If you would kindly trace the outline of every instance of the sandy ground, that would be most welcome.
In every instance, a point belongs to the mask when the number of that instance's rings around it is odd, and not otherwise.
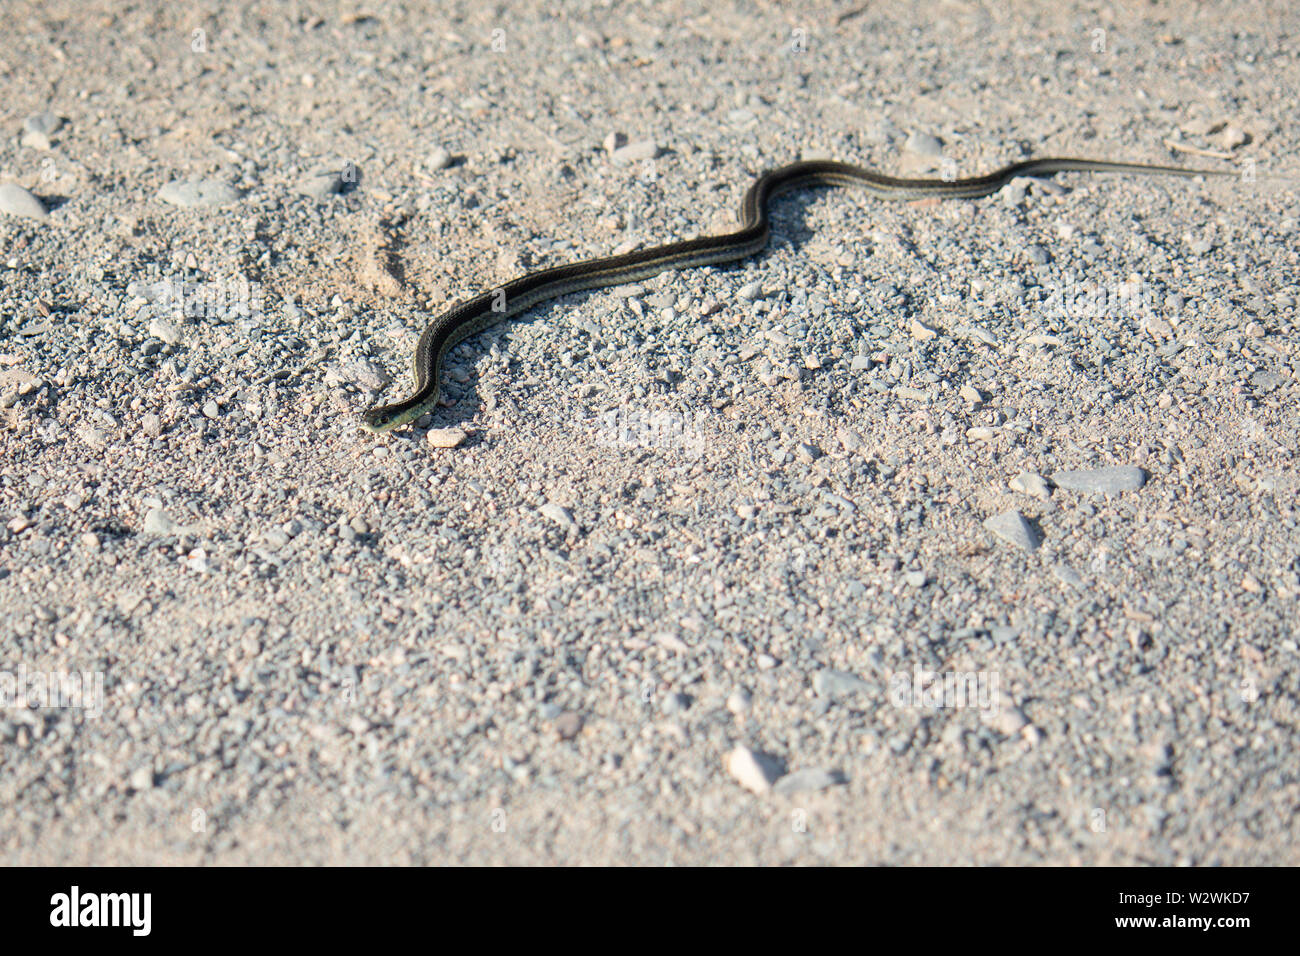
[[[1297,863],[1297,476],[1296,14],[1291,3],[774,5],[741,3],[451,4],[120,4],[9,2],[0,49],[0,184],[0,369],[0,860],[9,863]],[[772,247],[749,261],[564,298],[469,340],[452,353],[438,413],[385,437],[358,433],[358,412],[405,391],[413,341],[431,314],[525,270],[727,229],[754,174],[800,157],[832,156],[898,175],[973,176],[1030,155],[1073,155],[1233,170],[1232,179],[1186,180],[1065,174],[971,202],[881,203],[854,192],[797,193],[776,202]]]

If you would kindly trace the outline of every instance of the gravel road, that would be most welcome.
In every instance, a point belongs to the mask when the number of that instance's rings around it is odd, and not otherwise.
[[[480,4],[10,2],[0,51],[0,863],[1297,864],[1300,591],[1296,135],[1300,18],[1292,3],[630,3]],[[524,271],[728,229],[755,174],[798,158],[834,157],[909,176],[973,176],[1035,154],[1232,169],[1231,180],[1072,175],[1015,183],[987,200],[883,203],[850,191],[806,191],[776,201],[771,248],[755,259],[563,298],[465,342],[451,354],[439,412],[387,436],[358,432],[360,411],[406,392],[412,345],[430,314]]]

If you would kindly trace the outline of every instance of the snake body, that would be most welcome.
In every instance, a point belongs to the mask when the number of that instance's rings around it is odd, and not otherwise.
[[[669,270],[718,264],[745,258],[764,250],[770,235],[769,201],[782,193],[809,187],[836,186],[863,188],[881,200],[909,200],[933,197],[973,199],[992,195],[1016,177],[1043,176],[1066,171],[1101,172],[1181,176],[1233,176],[1232,172],[1068,158],[1041,158],[1017,162],[983,176],[955,180],[905,179],[890,177],[856,165],[832,161],[800,161],[762,174],[748,189],[740,207],[740,229],[724,235],[699,238],[613,256],[530,272],[443,312],[425,327],[413,355],[414,391],[402,400],[373,408],[363,413],[362,426],[377,433],[410,423],[437,405],[442,364],[449,350],[467,338],[539,304],[568,293],[635,282]]]

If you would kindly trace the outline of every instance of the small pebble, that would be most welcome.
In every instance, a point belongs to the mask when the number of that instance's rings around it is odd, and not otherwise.
[[[981,712],[980,717],[983,722],[999,733],[1008,736],[1013,736],[1022,731],[1029,723],[1028,719],[1020,708],[1013,706],[1008,705]]]
[[[338,170],[324,169],[314,169],[299,179],[296,183],[294,188],[298,193],[315,198],[323,199],[343,191],[345,183],[342,175]]]
[[[566,741],[575,738],[581,730],[584,724],[584,720],[581,714],[573,711],[565,711],[554,720],[554,729],[560,739]]]
[[[653,140],[648,139],[630,143],[614,150],[610,153],[610,157],[613,162],[621,165],[655,158],[660,151],[657,145]]]
[[[171,182],[160,189],[157,195],[160,200],[184,208],[218,206],[237,202],[242,198],[242,194],[227,183],[211,179],[189,179]]]
[[[538,511],[545,517],[555,523],[564,527],[572,527],[576,524],[570,511],[566,508],[557,504],[551,503],[542,505]]]
[[[16,183],[8,182],[0,184],[0,212],[16,217],[34,219],[40,221],[49,221],[48,212],[43,202],[30,192]]]
[[[691,647],[676,634],[668,631],[662,631],[654,634],[654,640],[661,646],[676,653],[683,654],[690,653]]]
[[[155,316],[150,321],[147,332],[152,336],[168,344],[174,345],[180,342],[182,334],[181,326],[177,321],[167,316]]]
[[[426,434],[426,441],[431,448],[456,448],[468,438],[467,433],[462,429],[454,428],[430,429]]]
[[[62,125],[62,118],[51,112],[45,111],[27,117],[23,123],[23,129],[20,139],[20,144],[25,147],[43,150],[49,150],[52,145],[52,136]]]
[[[738,689],[730,694],[726,701],[726,707],[732,714],[738,717],[748,712],[752,705],[752,696],[746,689]]]
[[[1050,497],[1050,490],[1045,479],[1041,475],[1031,472],[1023,472],[1011,479],[1009,486],[1012,490],[1044,500]]]
[[[914,319],[911,324],[911,332],[912,338],[918,341],[928,341],[934,339],[938,334],[935,329]]]
[[[813,687],[816,693],[821,696],[835,698],[847,695],[871,690],[873,685],[859,677],[847,672],[830,669],[822,669],[815,674],[813,680]]]
[[[165,511],[156,507],[151,509],[147,512],[143,525],[144,533],[152,535],[167,536],[177,533],[177,528],[176,524]]]
[[[903,147],[908,151],[919,155],[936,157],[942,154],[942,143],[938,138],[931,134],[913,131],[908,137]]]
[[[753,793],[761,795],[770,791],[773,783],[782,776],[784,768],[779,760],[769,755],[753,751],[742,745],[738,745],[727,756],[725,760],[726,769],[735,780]]]
[[[1031,553],[1037,550],[1041,543],[1038,534],[1024,517],[1016,511],[1010,511],[988,518],[983,524],[984,528],[996,537],[1025,551]]]
[[[843,774],[837,771],[813,768],[793,772],[778,779],[772,789],[777,793],[785,795],[801,792],[809,792],[818,791],[847,782]]]
[[[1248,136],[1241,128],[1230,124],[1224,128],[1220,134],[1220,143],[1225,150],[1234,150],[1248,142]]]

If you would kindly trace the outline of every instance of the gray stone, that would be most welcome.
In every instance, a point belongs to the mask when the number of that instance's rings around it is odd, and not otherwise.
[[[1041,499],[1047,499],[1050,495],[1050,490],[1045,480],[1041,475],[1031,472],[1020,473],[1010,481],[1009,486],[1012,490]]]
[[[323,199],[343,191],[345,181],[337,170],[315,169],[300,178],[295,185],[295,191],[303,195],[319,199]]]
[[[565,711],[556,718],[554,724],[555,731],[561,740],[571,740],[579,734],[585,722],[582,715],[574,711]]]
[[[748,690],[742,688],[734,691],[729,695],[726,701],[727,709],[733,714],[739,717],[748,712],[752,705],[752,697]]]
[[[913,132],[908,136],[904,148],[908,151],[919,155],[936,157],[942,154],[942,143],[938,138],[930,134],[921,132]]]
[[[620,165],[640,161],[653,159],[659,154],[659,148],[653,140],[645,139],[617,148],[610,153],[610,157],[613,162]]]
[[[241,193],[225,182],[211,179],[189,179],[170,182],[160,189],[157,195],[160,200],[185,208],[218,206],[238,202],[242,197]]]
[[[426,436],[426,441],[432,448],[456,448],[467,439],[468,435],[463,429],[453,427],[441,429],[430,429]]]
[[[1085,470],[1068,470],[1055,472],[1052,476],[1052,482],[1059,488],[1086,493],[1114,494],[1140,489],[1146,481],[1146,474],[1141,468],[1134,466],[1112,466]]]
[[[677,692],[666,695],[661,705],[662,712],[666,715],[672,715],[687,710],[691,704],[691,700],[690,696],[684,693]]]
[[[28,117],[24,120],[20,143],[25,147],[43,150],[49,150],[52,146],[52,137],[62,124],[62,119],[52,112],[46,111]]]
[[[27,117],[23,122],[23,133],[36,133],[49,137],[61,127],[63,119],[48,110]]]
[[[1015,511],[1010,511],[985,519],[983,527],[997,538],[1031,553],[1037,550],[1041,542],[1035,530],[1021,514]]]
[[[359,358],[343,362],[339,369],[340,374],[347,380],[371,390],[380,390],[387,384],[389,377],[383,369],[366,359]]]
[[[165,316],[155,316],[150,321],[148,328],[148,333],[158,339],[168,344],[177,344],[181,339],[182,332],[181,327],[175,320]]]
[[[818,695],[834,698],[873,689],[873,685],[854,674],[832,669],[823,669],[815,674],[813,680],[813,688]]]
[[[539,511],[542,515],[555,523],[564,527],[571,527],[575,526],[574,520],[569,510],[557,504],[551,503],[540,506]]]
[[[7,182],[0,185],[0,212],[17,217],[34,219],[40,221],[49,221],[48,212],[43,202],[29,191],[15,183]]]
[[[843,774],[838,771],[821,769],[800,770],[790,773],[777,780],[773,787],[774,792],[784,795],[800,792],[818,791],[847,782]]]
[[[143,525],[144,533],[152,535],[167,536],[179,532],[176,523],[160,508],[152,508],[146,515]]]

